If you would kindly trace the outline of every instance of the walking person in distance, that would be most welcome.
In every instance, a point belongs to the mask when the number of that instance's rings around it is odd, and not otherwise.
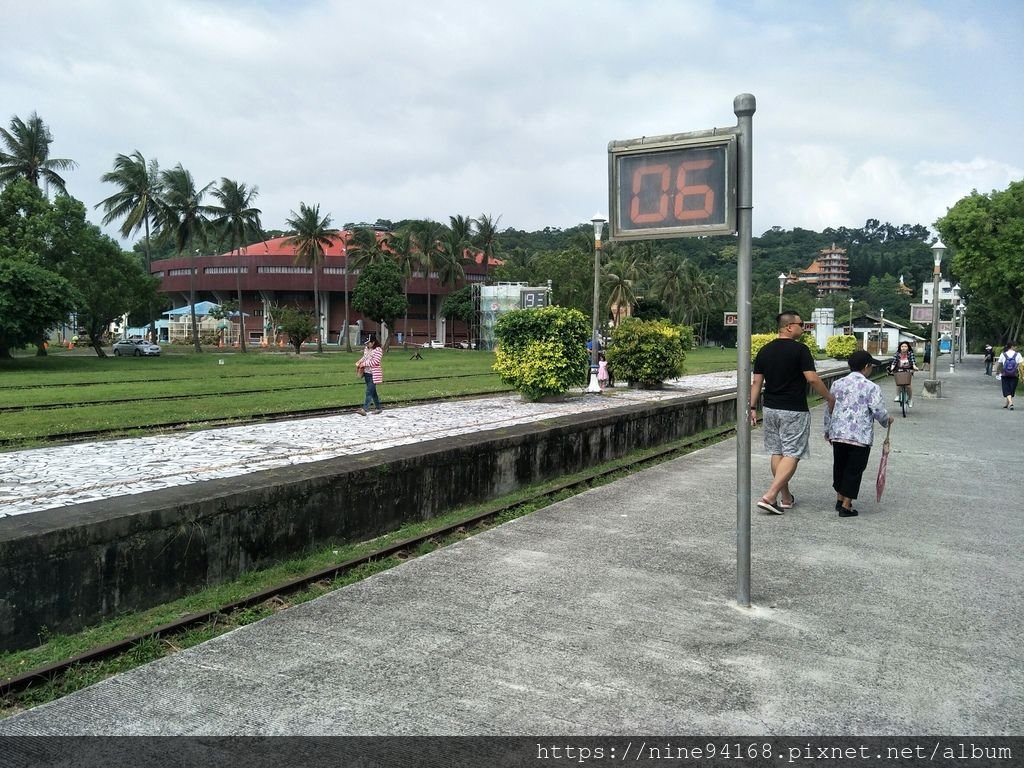
[[[996,370],[1001,382],[1002,394],[1006,401],[1002,407],[1013,411],[1014,407],[1013,399],[1015,395],[1020,372],[1020,365],[1024,360],[1019,352],[1015,348],[1015,343],[1011,341],[1007,343],[1003,351],[996,362]]]
[[[371,336],[366,343],[363,354],[357,365],[357,370],[362,376],[366,385],[364,403],[361,409],[357,412],[361,415],[367,415],[372,403],[375,414],[381,414],[382,410],[376,386],[383,381],[382,372],[382,359],[383,351],[380,344],[375,337]]]
[[[757,502],[759,508],[771,514],[779,515],[796,504],[789,485],[801,459],[809,456],[810,414],[807,402],[807,387],[811,386],[833,408],[835,399],[816,373],[814,359],[806,345],[799,341],[803,333],[803,324],[798,312],[786,311],[777,316],[778,337],[761,348],[754,359],[750,415],[752,425],[757,423],[756,403],[763,393],[763,427],[765,451],[771,456],[772,484]]]
[[[831,391],[835,398],[835,404],[824,409],[824,436],[833,448],[833,487],[837,494],[836,509],[840,517],[857,516],[858,512],[853,507],[853,502],[858,496],[863,474],[867,466],[873,440],[873,420],[884,426],[891,424],[892,418],[884,407],[881,388],[869,378],[874,367],[883,365],[864,350],[856,350],[847,361],[852,373],[832,384]]]
[[[990,344],[986,344],[984,348],[985,376],[991,376],[995,357],[994,352],[994,347]]]

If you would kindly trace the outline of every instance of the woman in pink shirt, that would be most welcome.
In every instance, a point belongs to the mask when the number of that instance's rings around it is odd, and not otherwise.
[[[371,403],[374,405],[374,414],[381,414],[382,410],[376,387],[377,384],[382,383],[383,379],[381,366],[383,351],[379,343],[375,337],[370,337],[366,343],[363,354],[356,367],[361,372],[366,385],[366,392],[362,408],[357,412],[364,416],[368,414]]]

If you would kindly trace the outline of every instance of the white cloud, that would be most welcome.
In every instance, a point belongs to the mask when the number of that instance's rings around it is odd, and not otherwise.
[[[772,227],[859,226],[867,218],[928,225],[970,190],[989,191],[1020,177],[1024,154],[1013,127],[1024,123],[1019,87],[1024,15],[1015,3],[829,4],[764,0],[742,7],[723,2],[596,0],[585,5],[557,0],[489,3],[449,0],[360,4],[331,0],[290,3],[183,0],[155,4],[110,0],[73,4],[45,1],[5,12],[6,44],[0,55],[0,121],[38,111],[54,133],[53,154],[80,162],[67,178],[70,191],[91,206],[114,191],[98,182],[117,154],[138,149],[167,168],[180,161],[201,183],[225,176],[260,186],[265,226],[279,227],[300,202],[318,202],[337,222],[489,213],[513,228],[571,227],[607,205],[607,141],[733,125],[732,99],[741,92],[754,93],[755,232]]]

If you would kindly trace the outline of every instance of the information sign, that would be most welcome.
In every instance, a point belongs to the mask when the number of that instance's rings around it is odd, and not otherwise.
[[[910,321],[915,323],[926,324],[931,324],[933,317],[933,305],[929,304],[919,304],[915,303],[910,305]]]
[[[726,327],[734,327],[738,326],[738,312],[729,312],[724,312],[723,325]]]

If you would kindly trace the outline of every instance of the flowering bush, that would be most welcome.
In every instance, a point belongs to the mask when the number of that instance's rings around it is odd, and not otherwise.
[[[608,364],[617,379],[644,387],[657,387],[666,379],[676,378],[682,374],[685,357],[683,341],[684,335],[681,328],[664,321],[648,321],[626,318],[613,332],[607,355]],[[692,344],[692,329],[689,336]]]
[[[530,400],[564,393],[574,386],[581,386],[587,382],[588,369],[588,352],[585,345],[590,334],[586,317],[578,310],[554,306],[537,309],[512,311],[499,318],[495,331],[498,342],[494,369],[504,381]]]

